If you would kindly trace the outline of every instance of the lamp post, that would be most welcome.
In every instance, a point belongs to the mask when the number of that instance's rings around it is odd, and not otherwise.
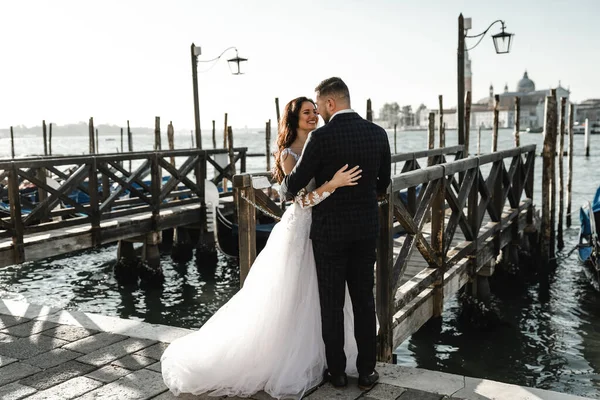
[[[198,57],[201,53],[201,47],[197,46],[193,43],[191,45],[191,60],[192,64],[193,86],[194,105],[195,127],[195,135],[196,147],[202,149],[200,119],[197,74],[198,74],[197,67],[198,62],[208,63],[212,62],[216,62],[229,50],[235,50],[237,56],[228,60],[228,61],[231,72],[234,75],[240,75],[244,73],[241,70],[241,63],[249,61],[245,58],[239,57],[237,48],[233,47],[230,47],[226,49],[216,58],[208,60],[198,60]]]
[[[458,19],[458,47],[457,56],[458,60],[457,65],[458,100],[457,105],[458,129],[458,145],[464,145],[465,141],[465,120],[464,122],[465,82],[464,74],[465,62],[464,55],[465,51],[465,38],[480,38],[478,42],[472,47],[466,50],[471,50],[478,46],[485,35],[494,24],[501,22],[501,32],[493,35],[492,36],[495,48],[497,54],[507,54],[511,49],[513,33],[505,32],[505,22],[501,20],[497,20],[491,23],[486,30],[479,34],[475,35],[467,35],[467,31],[471,28],[471,21],[468,17],[466,22],[461,12]]]

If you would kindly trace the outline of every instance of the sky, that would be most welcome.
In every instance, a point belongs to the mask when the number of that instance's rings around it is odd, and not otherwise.
[[[491,83],[500,92],[506,83],[512,91],[526,69],[538,90],[561,85],[571,90],[571,100],[576,102],[600,96],[600,80],[595,73],[599,67],[600,0],[484,0],[363,0],[292,1],[278,0],[173,0],[169,1],[139,0],[32,0],[28,1],[0,0],[0,52],[0,130],[19,125],[40,125],[42,120],[60,125],[85,121],[94,116],[95,125],[103,123],[125,126],[128,119],[133,126],[152,126],[157,115],[165,125],[171,120],[176,129],[193,129],[194,118],[190,44],[201,46],[198,80],[202,131],[210,130],[213,119],[221,130],[225,112],[233,128],[262,127],[268,119],[276,120],[275,97],[279,98],[281,108],[296,96],[314,97],[314,87],[326,77],[339,76],[349,85],[353,108],[364,116],[368,97],[376,114],[385,102],[437,108],[439,94],[444,95],[444,107],[456,106],[456,58],[459,13],[472,18],[471,34],[481,33],[497,18],[506,21],[506,31],[516,34],[510,55],[495,55],[491,35],[501,30],[497,23],[479,45],[471,51],[474,99],[486,98]],[[226,59],[235,56],[235,51],[227,51],[217,63],[205,63],[232,45],[247,59],[244,75],[231,75]],[[477,42],[468,38],[467,48]]]

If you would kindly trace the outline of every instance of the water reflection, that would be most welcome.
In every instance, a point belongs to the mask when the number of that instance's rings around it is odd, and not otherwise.
[[[502,323],[491,331],[482,332],[460,323],[460,307],[456,298],[449,302],[444,311],[442,319],[428,324],[397,349],[398,364],[413,366],[474,377],[489,379],[596,398],[600,397],[600,329],[597,322],[600,317],[600,296],[591,286],[577,260],[573,258],[559,259],[557,268],[553,270],[545,283],[541,283],[543,274],[532,268],[518,277],[505,277],[491,281],[493,307],[499,312]],[[577,242],[577,231],[571,228],[565,235],[566,249],[571,249]]]

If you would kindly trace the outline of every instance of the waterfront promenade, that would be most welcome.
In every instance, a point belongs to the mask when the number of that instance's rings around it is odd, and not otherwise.
[[[176,397],[169,392],[162,381],[159,358],[169,342],[191,331],[184,329],[74,311],[69,311],[7,300],[0,300],[0,400],[32,399],[160,399],[212,399],[216,397],[183,395]],[[475,400],[495,399],[503,400],[572,400],[585,398],[576,396],[473,378],[389,364],[378,364],[381,380],[371,391],[359,392],[354,379],[343,391],[325,383],[306,395],[306,399],[420,400],[462,399]],[[272,398],[264,393],[258,393],[252,399],[267,400]]]

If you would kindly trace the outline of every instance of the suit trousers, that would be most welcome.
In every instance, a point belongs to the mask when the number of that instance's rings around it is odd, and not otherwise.
[[[357,368],[360,375],[367,375],[374,371],[376,360],[376,323],[375,304],[373,291],[374,285],[374,266],[376,259],[376,237],[363,240],[338,242],[334,241],[313,240],[313,247],[316,264],[321,310],[322,334],[325,345],[327,363],[329,372],[334,375],[343,374],[346,368],[346,357],[344,351],[344,321],[343,310],[345,298],[345,283],[347,282],[349,292],[352,302],[354,317],[354,333],[358,347]]]

